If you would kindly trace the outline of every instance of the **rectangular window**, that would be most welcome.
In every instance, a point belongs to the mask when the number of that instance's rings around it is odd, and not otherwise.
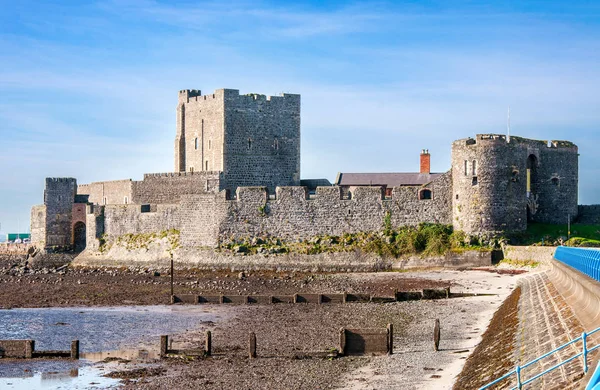
[[[464,172],[465,176],[468,176],[468,161],[466,160],[464,160]]]
[[[476,160],[473,160],[472,163],[472,175],[475,176],[477,175],[477,169]]]

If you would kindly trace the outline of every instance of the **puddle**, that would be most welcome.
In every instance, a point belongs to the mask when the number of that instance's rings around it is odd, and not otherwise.
[[[165,334],[175,334],[197,329],[203,324],[216,323],[226,317],[227,309],[218,307],[144,306],[126,307],[80,308],[52,308],[0,310],[0,339],[34,339],[36,350],[69,350],[71,341],[75,339],[80,340],[80,361],[64,359],[0,360],[0,389],[83,389],[106,388],[120,384],[118,379],[106,378],[101,376],[119,367],[121,359],[137,363],[150,363],[159,358],[159,336]]]
[[[0,378],[0,388],[5,389],[23,390],[42,389],[100,389],[118,385],[120,381],[117,379],[107,378],[102,376],[106,371],[101,368],[89,366],[74,368],[62,371],[26,372],[22,371],[22,376],[14,378]]]

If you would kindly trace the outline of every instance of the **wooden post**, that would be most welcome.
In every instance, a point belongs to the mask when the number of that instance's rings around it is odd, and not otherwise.
[[[293,302],[294,304],[298,303],[298,294],[296,294],[298,293],[294,294],[293,298]]]
[[[205,355],[207,356],[211,356],[212,346],[212,342],[211,331],[207,330],[205,336]]]
[[[345,328],[340,328],[339,335],[339,353],[342,357],[343,356],[345,355],[346,341],[346,333]]]
[[[435,351],[439,351],[440,335],[440,324],[439,319],[436,319],[435,322],[434,329],[434,333],[433,337],[434,341],[434,349]]]
[[[255,358],[257,357],[256,350],[256,336],[254,332],[252,332],[250,333],[249,342],[249,357],[251,358]]]
[[[172,304],[174,300],[174,298],[173,300],[174,292],[174,266],[173,255],[171,252],[170,257],[170,282],[171,290]]]
[[[79,340],[73,340],[71,344],[71,348],[70,353],[71,355],[71,359],[79,359]]]
[[[168,349],[168,335],[161,335],[160,344],[160,357],[164,357],[167,355]]]
[[[387,325],[388,339],[388,353],[389,355],[393,354],[393,325],[394,324],[390,323]]]
[[[35,349],[35,341],[33,340],[27,340],[25,347],[25,358],[31,359],[33,357],[33,353]]]

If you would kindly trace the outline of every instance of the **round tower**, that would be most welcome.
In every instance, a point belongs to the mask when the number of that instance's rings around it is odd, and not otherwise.
[[[471,234],[485,234],[526,230],[528,221],[555,223],[566,223],[568,219],[574,219],[577,213],[578,156],[576,145],[566,141],[541,141],[515,137],[508,139],[505,135],[489,134],[479,134],[474,139],[470,138],[456,141],[452,145],[453,209],[453,227]]]

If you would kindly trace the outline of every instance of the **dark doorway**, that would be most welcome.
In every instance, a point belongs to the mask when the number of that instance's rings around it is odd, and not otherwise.
[[[82,222],[77,222],[74,226],[74,247],[75,251],[80,252],[84,250],[86,246],[86,227],[84,223]]]

